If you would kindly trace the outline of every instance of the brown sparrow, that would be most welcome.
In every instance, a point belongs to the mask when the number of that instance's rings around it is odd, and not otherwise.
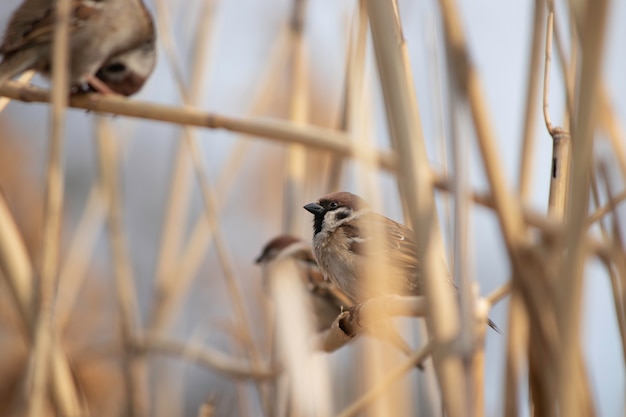
[[[121,95],[128,96],[135,94],[142,88],[154,69],[156,62],[156,51],[155,38],[151,37],[148,41],[136,48],[115,56],[108,60],[96,73],[96,77],[106,85],[113,92]],[[87,91],[98,91],[97,88],[89,84]]]
[[[384,262],[385,270],[390,281],[387,287],[387,294],[408,295],[424,295],[424,284],[417,254],[417,246],[411,230],[405,226],[372,211],[363,199],[348,192],[335,192],[320,198],[317,203],[309,203],[303,207],[314,215],[314,227],[313,246],[316,259],[325,277],[345,293],[355,304],[364,302],[371,298],[386,294],[376,293],[365,293],[363,286],[363,274],[373,267],[373,262]],[[367,236],[369,229],[385,231],[383,236]],[[494,322],[488,319],[489,326],[500,332]],[[379,240],[373,244],[374,239]]]
[[[341,312],[343,307],[349,308],[352,304],[342,292],[331,283],[325,280],[313,256],[310,246],[300,239],[289,235],[280,235],[267,243],[264,247],[261,254],[255,261],[265,269],[271,262],[289,257],[297,261],[301,281],[309,294],[317,331],[327,330]],[[264,273],[264,285],[268,286],[267,278]]]
[[[372,211],[364,200],[357,196],[348,192],[335,192],[320,198],[317,203],[309,203],[303,207],[314,215],[314,226],[313,246],[316,259],[325,277],[340,288],[355,303],[361,303],[381,294],[366,294],[362,284],[364,272],[376,262],[385,262],[385,269],[389,277],[388,293],[403,295],[423,295],[423,287],[413,232],[405,226]],[[385,231],[384,236],[367,236],[368,226]],[[375,239],[379,240],[374,244],[370,243]],[[377,249],[382,253],[372,253]]]
[[[141,0],[73,0],[70,18],[69,67],[69,83],[72,88],[92,81],[97,87],[98,91],[110,93],[103,84],[98,82],[94,75],[111,57],[117,56],[138,47],[154,36],[154,26],[150,15]],[[3,59],[0,63],[0,85],[9,79],[32,68],[45,76],[50,76],[51,64],[51,54],[56,0],[24,0],[11,17],[0,48]]]

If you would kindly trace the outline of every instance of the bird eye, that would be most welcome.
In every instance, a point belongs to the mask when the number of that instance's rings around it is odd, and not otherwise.
[[[122,72],[126,70],[126,66],[124,64],[120,63],[112,63],[105,68],[106,71],[111,72]]]
[[[335,201],[331,201],[333,202],[330,202],[328,206],[329,206],[330,209],[336,209],[338,207],[338,203]]]

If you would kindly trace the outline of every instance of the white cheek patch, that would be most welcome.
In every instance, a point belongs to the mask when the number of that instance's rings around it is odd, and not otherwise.
[[[329,228],[334,228],[340,225],[349,220],[352,216],[352,210],[348,208],[343,207],[332,211],[327,212],[324,217],[324,221],[325,225]]]

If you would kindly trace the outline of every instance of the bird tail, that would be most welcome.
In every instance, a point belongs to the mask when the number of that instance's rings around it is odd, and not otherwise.
[[[30,69],[35,65],[38,55],[36,50],[31,48],[5,56],[0,64],[0,87],[8,80]]]

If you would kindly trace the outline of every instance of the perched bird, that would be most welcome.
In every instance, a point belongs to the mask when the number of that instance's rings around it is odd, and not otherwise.
[[[315,203],[308,204],[303,207],[314,215],[314,228],[313,245],[315,257],[324,276],[345,293],[354,304],[362,303],[373,297],[387,294],[410,295],[424,295],[424,283],[417,252],[417,246],[411,230],[407,227],[372,211],[364,200],[358,196],[348,192],[335,192],[322,197]],[[387,276],[383,294],[375,289],[364,288],[363,282],[366,271],[371,270],[380,262],[384,262],[384,266]],[[499,332],[494,323],[488,319],[489,326]],[[368,235],[373,229],[383,235]]]
[[[274,261],[288,257],[291,257],[297,261],[301,280],[310,294],[310,298],[317,331],[321,332],[328,329],[343,309],[347,309],[353,306],[353,302],[334,284],[325,279],[317,264],[309,245],[300,239],[289,235],[281,235],[267,242],[260,256],[256,259],[256,263],[262,265],[264,270]],[[412,350],[390,322],[380,322],[367,329],[367,334],[373,337],[389,343],[407,355],[412,354]],[[418,368],[422,369],[422,364],[416,364]]]
[[[110,58],[138,48],[154,36],[154,25],[151,17],[141,0],[72,0],[72,9],[70,13],[69,70],[69,87],[81,86],[88,82],[101,93],[112,93],[94,75]],[[25,0],[12,15],[4,35],[0,48],[3,59],[0,63],[0,85],[9,79],[31,69],[49,77],[52,63],[52,46],[56,0]]]
[[[115,93],[127,96],[137,93],[143,86],[153,71],[156,64],[156,52],[155,37],[153,36],[138,47],[113,57],[106,62],[96,73],[96,77],[106,85],[109,89]],[[87,91],[97,91],[97,88],[89,84]]]
[[[309,203],[303,207],[314,215],[314,226],[313,246],[316,259],[325,277],[340,288],[355,303],[361,303],[380,294],[374,293],[367,294],[363,285],[363,277],[366,271],[372,268],[375,262],[383,262],[389,278],[386,287],[389,294],[412,295],[423,295],[423,283],[417,255],[417,249],[412,231],[405,226],[372,211],[363,199],[348,192],[335,192],[320,198],[317,203]],[[372,229],[384,232],[382,236],[368,236]]]
[[[255,262],[262,266],[264,270],[274,261],[288,257],[295,259],[300,273],[299,278],[309,294],[317,331],[327,330],[341,312],[342,307],[348,307],[352,305],[349,299],[333,284],[325,280],[313,256],[310,246],[300,239],[289,235],[280,235],[269,241],[264,247],[261,254]],[[268,278],[264,275],[264,281]],[[267,286],[268,282],[263,283]]]

